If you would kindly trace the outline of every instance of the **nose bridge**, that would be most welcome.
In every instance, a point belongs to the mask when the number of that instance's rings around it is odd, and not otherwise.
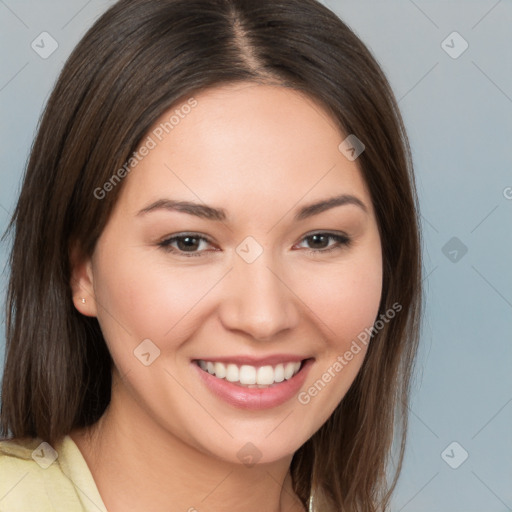
[[[260,255],[253,260],[246,258],[243,252],[235,256],[235,262],[226,284],[228,288],[221,310],[221,319],[226,328],[243,331],[256,339],[267,339],[277,335],[280,331],[291,328],[298,322],[299,316],[293,294],[283,283],[285,276],[281,276],[280,265],[274,261],[270,251],[262,251]],[[241,245],[242,251],[245,246]]]

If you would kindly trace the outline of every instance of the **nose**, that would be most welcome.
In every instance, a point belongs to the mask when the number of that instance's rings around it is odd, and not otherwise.
[[[265,252],[251,264],[238,257],[235,262],[234,267],[224,281],[223,299],[219,309],[221,321],[224,327],[229,330],[242,332],[254,339],[261,340],[269,340],[274,338],[280,333],[294,328],[300,320],[299,299],[286,283],[286,273],[268,258]]]

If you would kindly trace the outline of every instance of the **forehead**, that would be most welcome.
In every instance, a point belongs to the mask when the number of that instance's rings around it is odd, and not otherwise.
[[[141,207],[142,203],[164,197],[201,201],[245,210],[263,206],[270,208],[291,206],[303,198],[308,201],[341,193],[355,194],[368,201],[368,194],[357,161],[350,161],[337,149],[345,136],[338,128],[336,122],[320,104],[302,93],[288,88],[248,83],[239,83],[208,89],[183,100],[168,110],[154,123],[145,140],[152,147],[129,174],[122,197],[132,208]]]

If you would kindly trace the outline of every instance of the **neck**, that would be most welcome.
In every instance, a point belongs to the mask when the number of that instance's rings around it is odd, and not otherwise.
[[[237,510],[248,512],[272,511],[301,512],[305,510],[293,490],[289,468],[292,457],[267,464],[257,464],[251,467],[222,460],[193,446],[193,441],[187,443],[186,435],[179,437],[163,428],[117,385],[117,393],[113,393],[111,403],[100,420],[89,428],[73,431],[70,435],[81,451],[88,465],[107,509],[111,512],[149,510],[156,512],[169,512],[169,504],[176,511],[198,512],[204,510],[219,512]]]

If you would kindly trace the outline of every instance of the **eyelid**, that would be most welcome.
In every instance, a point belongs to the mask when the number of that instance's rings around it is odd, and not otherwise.
[[[312,236],[317,235],[339,236],[348,239],[350,239],[349,235],[345,232],[344,231],[330,230],[314,230],[316,231],[309,232],[302,236],[301,241]]]

